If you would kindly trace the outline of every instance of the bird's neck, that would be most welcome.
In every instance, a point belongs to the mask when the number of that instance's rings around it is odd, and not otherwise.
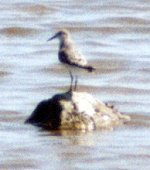
[[[72,43],[70,39],[71,38],[64,38],[66,39],[61,39],[60,42],[59,49],[66,48],[70,48],[70,47]]]

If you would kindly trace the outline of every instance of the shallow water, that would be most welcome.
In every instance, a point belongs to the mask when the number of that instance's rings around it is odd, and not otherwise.
[[[88,169],[92,170],[103,169],[119,170],[124,169],[128,170],[133,169],[150,169],[150,118],[149,114],[150,106],[150,50],[149,46],[150,40],[150,4],[149,0],[132,0],[122,1],[105,0],[86,1],[82,0],[58,1],[48,1],[44,0],[40,1],[27,0],[23,2],[16,0],[12,1],[4,0],[0,3],[0,49],[1,53],[0,60],[0,152],[0,169],[28,169],[45,169],[62,169],[66,170],[75,169]],[[70,30],[76,45],[88,59],[97,69],[97,73],[90,76],[85,76],[79,79],[79,90],[90,92],[100,100],[112,102],[122,112],[130,115],[132,119],[131,122],[123,126],[117,127],[112,131],[108,131],[102,132],[98,130],[93,132],[79,134],[75,132],[46,132],[42,131],[36,127],[24,124],[24,120],[29,116],[39,101],[50,97],[56,93],[63,92],[68,89],[70,81],[69,75],[61,67],[57,58],[57,53],[58,41],[47,42],[46,40],[56,32],[59,28],[66,28]]]

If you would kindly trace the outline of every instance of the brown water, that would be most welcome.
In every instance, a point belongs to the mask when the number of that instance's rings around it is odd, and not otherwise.
[[[150,104],[150,0],[103,0],[87,1],[83,0],[57,1],[48,1],[44,0],[40,1],[27,0],[23,2],[19,0],[2,0],[0,4],[0,49],[1,53],[0,58],[0,160],[0,169],[37,170],[60,170],[80,169],[91,170],[128,170],[139,169],[150,170]],[[76,45],[97,69],[97,74],[79,80],[79,89],[91,93],[101,100],[113,103],[122,112],[131,115],[132,121],[128,124],[120,127],[116,127],[114,131],[110,131],[106,132],[96,131],[83,134],[77,134],[74,132],[44,132],[35,127],[24,124],[24,120],[29,116],[39,101],[50,97],[56,93],[65,91],[68,87],[70,80],[66,71],[62,70],[57,58],[58,41],[47,42],[46,40],[56,32],[59,28],[68,28],[71,32]]]

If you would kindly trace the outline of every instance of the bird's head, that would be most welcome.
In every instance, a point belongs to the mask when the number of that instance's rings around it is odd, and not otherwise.
[[[52,40],[56,38],[57,38],[61,41],[65,41],[63,40],[68,39],[69,35],[69,32],[67,30],[63,29],[59,31],[55,34],[55,35],[48,39],[48,41]]]

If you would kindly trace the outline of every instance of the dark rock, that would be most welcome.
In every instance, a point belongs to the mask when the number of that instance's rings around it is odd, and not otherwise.
[[[107,104],[103,104],[105,103],[99,101],[89,94],[84,92],[65,92],[67,93],[58,94],[54,95],[51,99],[45,100],[39,103],[35,109],[32,114],[26,121],[26,123],[30,123],[37,126],[47,129],[56,130],[82,130],[107,129],[112,129],[114,126],[122,124],[130,120],[130,117],[126,115],[121,114],[117,109],[114,109],[114,106]]]

